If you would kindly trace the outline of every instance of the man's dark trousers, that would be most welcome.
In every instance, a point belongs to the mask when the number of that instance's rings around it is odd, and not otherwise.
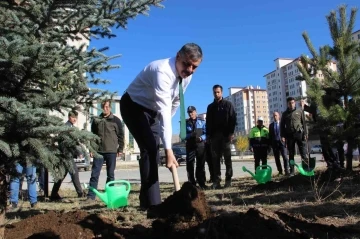
[[[294,160],[295,152],[295,144],[297,144],[302,160],[306,160],[307,162],[306,147],[306,143],[304,140],[303,133],[299,131],[300,132],[295,132],[294,134],[288,135],[286,136],[286,140],[287,146],[289,153],[289,160]],[[294,173],[294,166],[290,165],[290,173]]]
[[[253,148],[255,163],[255,171],[257,167],[260,166],[260,160],[263,166],[267,164],[267,147],[263,147],[259,146],[260,147],[255,147]]]
[[[220,161],[223,154],[224,158],[226,168],[225,177],[225,181],[230,181],[233,175],[232,163],[231,158],[230,140],[221,134],[216,134],[218,135],[211,136],[211,149],[213,161],[213,174],[215,182],[213,183],[220,183],[221,179],[221,163]]]
[[[188,176],[188,180],[194,185],[198,182],[199,186],[204,186],[206,181],[205,168],[205,146],[204,141],[193,146],[187,146],[186,150],[187,154],[186,156],[187,163],[186,167]],[[194,176],[195,157],[196,159],[196,172]],[[195,179],[196,176],[196,181]]]
[[[116,153],[99,153],[104,157],[94,158],[93,162],[91,175],[89,185],[90,186],[96,189],[97,189],[98,183],[99,178],[104,161],[105,161],[106,165],[107,178],[106,183],[110,182],[115,180],[114,172],[116,167]],[[93,199],[95,199],[95,193],[91,190],[89,190],[88,193],[87,197]]]
[[[158,160],[159,138],[159,122],[157,118],[157,112],[147,109],[132,101],[128,93],[125,93],[122,97],[120,103],[121,117],[136,141],[140,149],[141,158],[139,160],[141,182],[140,197],[139,195],[140,203],[140,207],[147,208],[151,206],[160,204],[161,201],[158,172]]]
[[[280,153],[283,159],[283,164],[285,173],[289,173],[289,161],[286,154],[286,150],[284,144],[279,140],[274,140],[272,143],[272,147],[274,155],[276,166],[279,173],[281,173],[283,172],[281,163],[280,158]]]
[[[214,175],[213,177],[214,172],[213,167],[213,159],[212,155],[211,146],[209,142],[207,142],[209,141],[205,142],[205,162],[207,163],[210,176],[210,181],[213,182],[214,180]]]
[[[82,196],[83,192],[80,182],[79,177],[78,169],[76,165],[74,160],[71,162],[73,162],[72,166],[74,171],[71,173],[67,171],[65,173],[64,177],[55,182],[53,186],[50,198],[55,198],[59,197],[58,192],[65,177],[66,177],[67,173],[69,173],[74,186],[78,196]]]

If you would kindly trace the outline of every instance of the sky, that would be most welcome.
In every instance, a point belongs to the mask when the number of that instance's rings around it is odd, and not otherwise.
[[[225,1],[205,0],[165,0],[162,9],[152,7],[148,16],[138,16],[135,20],[130,20],[126,30],[122,29],[114,29],[113,33],[118,37],[110,39],[91,40],[90,47],[101,48],[107,46],[111,48],[106,52],[108,56],[122,54],[120,58],[114,59],[109,63],[122,67],[99,75],[112,83],[97,87],[106,89],[121,95],[136,76],[151,61],[175,56],[178,50],[186,43],[193,42],[201,46],[204,57],[202,63],[194,74],[192,80],[185,93],[185,107],[192,105],[196,107],[198,113],[205,113],[208,104],[213,101],[212,86],[216,84],[222,85],[224,89],[223,96],[229,96],[229,87],[235,87],[253,85],[265,89],[265,80],[263,76],[275,69],[274,60],[279,57],[290,58],[295,58],[303,54],[310,55],[301,34],[306,30],[316,49],[331,42],[326,16],[332,10],[336,10],[339,5],[346,4],[350,14],[350,8],[359,6],[359,0],[350,0],[346,2],[334,0],[320,1],[309,0],[297,1],[280,0],[270,1],[266,0],[250,1],[229,0]],[[180,108],[173,118],[173,134],[179,134]],[[360,30],[360,11],[358,15],[354,30]]]

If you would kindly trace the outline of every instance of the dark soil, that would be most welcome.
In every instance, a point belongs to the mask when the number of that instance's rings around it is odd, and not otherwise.
[[[210,217],[210,209],[206,201],[204,192],[200,190],[189,182],[185,182],[179,191],[172,193],[174,194],[165,199],[163,203],[159,205],[156,209],[158,218],[171,218],[175,220],[187,221],[190,220],[195,219],[198,221],[202,221]]]
[[[199,239],[230,239],[234,238],[251,239],[255,238],[270,239],[292,238],[296,239],[305,238],[333,239],[337,238],[348,239],[359,238],[360,230],[357,226],[337,226],[336,218],[331,219],[331,223],[321,218],[312,221],[305,219],[299,214],[295,216],[280,210],[275,212],[261,208],[257,209],[251,208],[246,212],[234,212],[220,211],[211,213],[206,201],[204,193],[186,182],[180,191],[176,192],[165,200],[157,209],[158,219],[153,221],[152,226],[136,225],[130,228],[117,226],[111,221],[95,214],[90,214],[85,211],[74,211],[65,213],[57,212],[51,212],[31,217],[7,226],[5,233],[5,239],[42,238],[54,238],[58,239],[79,238],[101,238],[140,239],[144,238]]]

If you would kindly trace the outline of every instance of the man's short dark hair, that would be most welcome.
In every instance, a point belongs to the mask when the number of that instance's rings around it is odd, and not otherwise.
[[[178,53],[183,56],[185,56],[191,60],[194,61],[202,60],[203,56],[202,50],[200,46],[194,43],[187,43],[180,49]]]
[[[68,113],[68,117],[76,117],[77,119],[78,115],[78,112],[74,110],[72,110]]]
[[[287,103],[294,100],[295,102],[295,98],[293,97],[288,97],[287,99]]]
[[[216,90],[214,89],[220,88],[221,90],[222,91],[223,91],[223,87],[220,85],[217,84],[213,86],[213,90]]]
[[[110,99],[106,99],[102,101],[101,104],[101,108],[105,108],[104,107],[107,102],[109,103],[109,107],[111,107],[111,100]]]

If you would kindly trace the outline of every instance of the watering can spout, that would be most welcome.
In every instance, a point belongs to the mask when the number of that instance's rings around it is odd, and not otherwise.
[[[250,172],[252,171],[249,171],[244,165],[242,168],[244,172],[248,172],[254,179],[255,177],[254,173]]]
[[[97,190],[94,188],[90,186],[89,185],[89,190],[93,191],[105,204],[108,204],[108,198],[106,193],[102,193]]]

